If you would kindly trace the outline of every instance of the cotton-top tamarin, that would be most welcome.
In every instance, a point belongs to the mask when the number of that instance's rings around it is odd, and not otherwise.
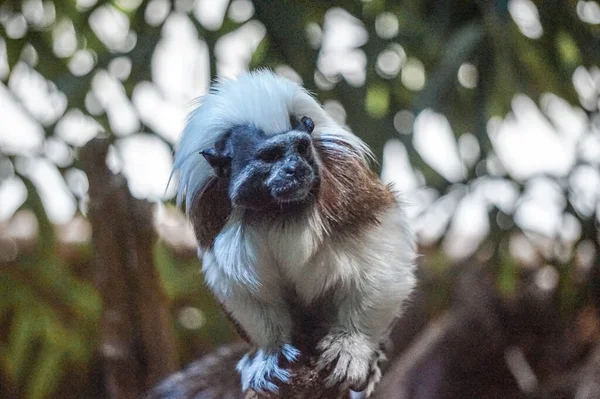
[[[376,362],[381,356],[379,344],[399,313],[415,284],[413,261],[414,247],[402,205],[391,188],[383,184],[369,168],[370,151],[358,137],[332,119],[309,93],[299,85],[267,70],[242,73],[237,79],[217,81],[207,95],[203,96],[189,117],[176,151],[174,170],[179,174],[178,201],[186,200],[186,210],[195,230],[206,283],[254,348],[237,363],[244,389],[276,392],[279,385],[289,381],[290,373],[282,363],[296,361],[300,353],[294,341],[301,331],[316,338],[314,350],[318,355],[318,368],[329,372],[326,384],[346,384],[356,390],[366,389],[369,394],[380,375]]]

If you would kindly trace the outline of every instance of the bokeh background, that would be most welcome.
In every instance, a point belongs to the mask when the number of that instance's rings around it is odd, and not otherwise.
[[[0,11],[0,396],[10,398],[126,397],[146,391],[163,378],[224,344],[239,340],[204,286],[190,226],[172,201],[174,186],[168,184],[176,141],[194,99],[204,94],[215,76],[231,77],[248,68],[267,67],[308,87],[335,118],[351,128],[371,146],[380,162],[372,167],[404,193],[412,226],[418,235],[420,287],[394,334],[395,345],[389,372],[379,397],[443,398],[600,397],[600,67],[600,4],[593,0],[365,0],[359,1],[171,0],[3,0]],[[128,388],[119,383],[119,373],[134,378]]]

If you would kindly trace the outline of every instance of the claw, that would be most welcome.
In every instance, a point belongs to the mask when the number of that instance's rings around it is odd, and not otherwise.
[[[299,355],[300,355],[300,351],[293,346],[289,344],[284,344],[281,350],[281,352],[286,359],[287,360],[291,362],[296,361]]]
[[[340,383],[344,383],[357,388],[361,388],[367,385],[371,367],[371,360],[374,354],[371,343],[364,337],[357,335],[352,335],[341,333],[335,333],[325,337],[318,345],[318,349],[322,351],[317,366],[318,370],[330,368],[329,376],[325,380],[325,386],[332,386]]]
[[[262,393],[269,392],[278,393],[278,387],[274,381],[277,380],[287,384],[292,374],[279,366],[279,355],[281,355],[287,360],[291,362],[296,360],[300,353],[296,348],[291,345],[287,344],[276,350],[266,350],[260,349],[253,353],[246,354],[238,363],[236,368],[241,375],[242,385],[243,392],[249,389]]]

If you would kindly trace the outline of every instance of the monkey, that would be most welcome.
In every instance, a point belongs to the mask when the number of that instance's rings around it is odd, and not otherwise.
[[[402,311],[415,286],[415,246],[401,198],[390,185],[385,185],[369,167],[374,157],[367,145],[348,128],[335,121],[305,88],[267,69],[245,71],[233,79],[218,79],[190,112],[175,152],[173,173],[178,173],[177,204],[184,204],[197,240],[205,282],[253,348],[237,363],[243,390],[277,393],[280,385],[290,381],[291,373],[284,365],[297,361],[301,353],[296,342],[297,332],[303,330],[316,339],[312,349],[318,356],[317,369],[327,371],[326,386],[340,384],[370,395],[381,375],[376,363],[382,359],[381,342]]]

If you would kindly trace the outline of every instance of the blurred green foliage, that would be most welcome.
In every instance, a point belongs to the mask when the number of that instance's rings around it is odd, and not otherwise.
[[[538,101],[542,93],[551,92],[578,106],[580,100],[571,80],[577,67],[600,65],[600,26],[583,22],[575,12],[579,2],[564,0],[534,0],[544,32],[537,40],[523,35],[510,15],[508,0],[298,1],[255,0],[251,19],[263,24],[267,33],[253,54],[249,67],[292,67],[308,89],[316,93],[320,100],[336,99],[343,105],[349,126],[360,134],[380,158],[387,139],[398,138],[406,146],[413,167],[440,198],[458,188],[467,191],[480,176],[492,175],[487,163],[495,154],[487,132],[487,123],[491,116],[506,116],[515,93],[523,93]],[[218,70],[215,49],[221,37],[242,27],[247,21],[234,21],[228,14],[217,29],[205,27],[192,15],[193,0],[83,0],[4,0],[0,6],[0,58],[5,57],[9,69],[2,81],[7,85],[17,64],[26,63],[46,79],[50,90],[64,94],[68,102],[67,110],[76,109],[94,118],[108,133],[112,130],[106,113],[91,114],[85,105],[93,77],[121,56],[131,60],[131,73],[121,82],[129,99],[137,85],[153,79],[150,61],[157,47],[165,19],[148,18],[150,3],[164,3],[171,13],[179,13],[189,19],[208,48],[212,78]],[[26,183],[28,198],[21,208],[33,211],[39,223],[39,233],[33,254],[21,256],[9,265],[0,264],[0,383],[0,395],[15,391],[32,398],[50,397],[60,391],[60,385],[83,376],[84,386],[95,348],[96,324],[102,307],[93,287],[91,276],[82,276],[57,253],[56,237],[33,185],[17,167],[14,172]],[[398,134],[393,122],[397,112],[404,109],[416,114],[429,107],[446,115],[457,137],[468,132],[476,136],[480,149],[479,157],[468,170],[464,182],[450,182],[428,165],[414,148],[411,134]],[[194,354],[233,336],[203,285],[196,260],[180,261],[165,244],[157,245],[156,257],[167,293],[175,305],[183,303],[205,310],[205,327],[195,332],[176,325],[184,363],[192,359]],[[338,6],[357,19],[367,32],[368,40],[360,48],[366,56],[365,84],[351,84],[340,76],[326,76],[317,68],[321,46],[318,38],[327,12]],[[518,271],[507,249],[507,237],[516,227],[504,228],[498,224],[499,209],[489,209],[491,231],[483,247],[490,249],[497,262],[499,290],[510,293],[515,289]],[[100,9],[111,9],[126,17],[133,42],[118,48],[105,44],[87,22]],[[76,50],[87,50],[94,60],[91,70],[82,72],[72,70],[73,53],[57,56],[54,36],[58,26],[71,23],[76,33]],[[425,75],[423,87],[413,87],[403,82],[400,71],[384,72],[377,60],[387,52],[397,55],[406,67],[409,61]],[[565,187],[566,211],[582,223],[581,240],[596,241],[595,215],[578,212]],[[466,88],[456,77],[465,62],[477,68],[477,84]],[[563,291],[572,302],[574,296],[569,273],[572,255],[560,267]],[[48,123],[38,120],[48,138],[53,137],[60,118]],[[0,158],[16,165],[22,155],[0,152]],[[521,191],[526,183],[504,173],[496,178],[515,181]],[[76,158],[71,165],[57,165],[61,173],[78,167]],[[586,107],[585,112],[592,116],[598,109]],[[45,157],[44,148],[32,156]],[[142,131],[152,131],[152,127],[142,126]],[[194,347],[189,341],[205,343]]]

